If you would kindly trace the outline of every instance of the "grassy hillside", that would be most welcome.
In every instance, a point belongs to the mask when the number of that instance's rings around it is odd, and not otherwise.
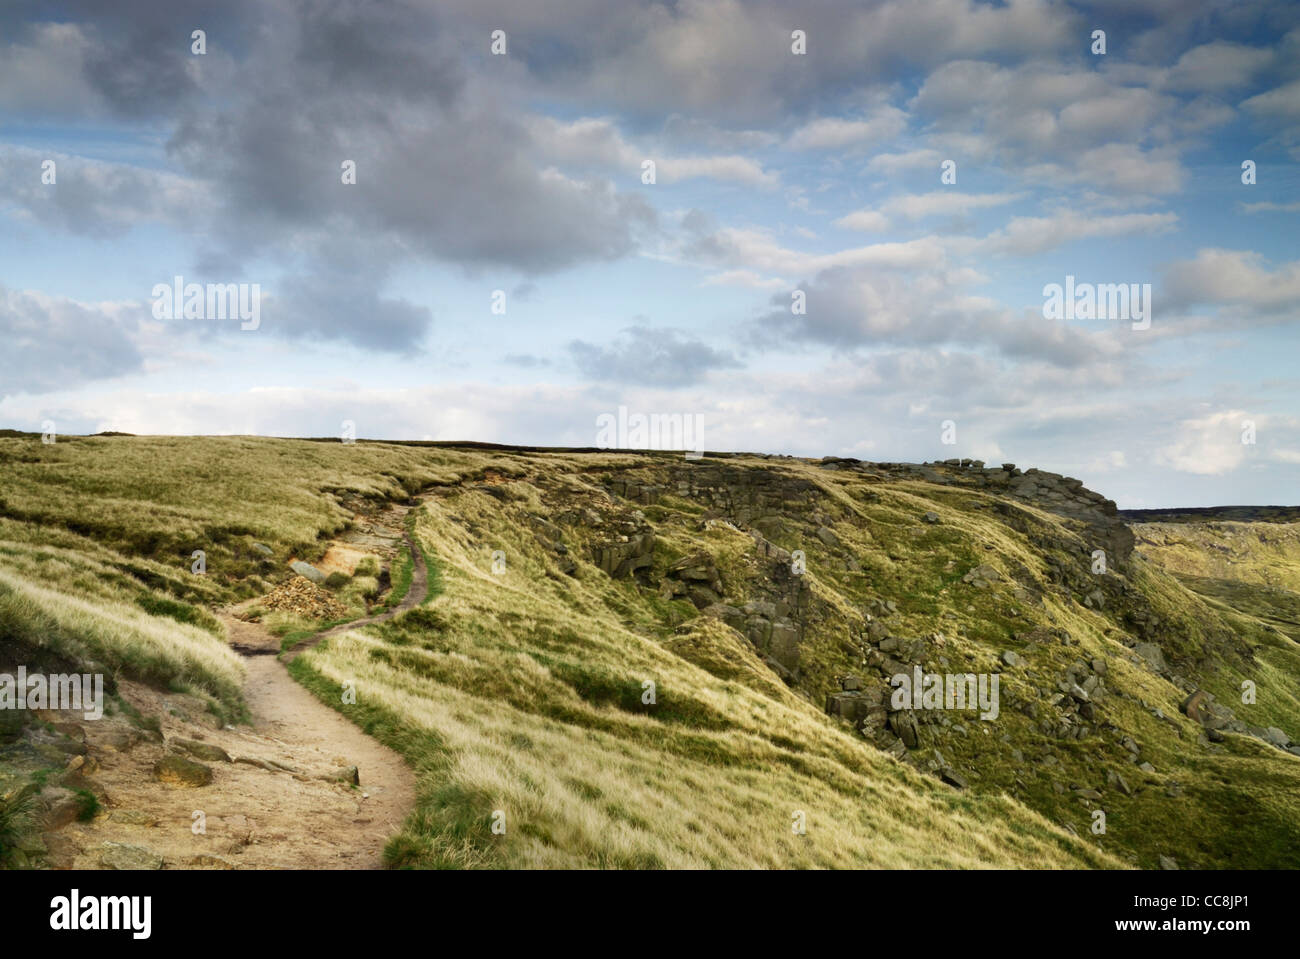
[[[1139,550],[1109,504],[1063,477],[962,463],[926,467],[738,456],[688,462],[673,454],[520,451],[233,438],[117,438],[0,439],[0,585],[30,605],[0,604],[2,635],[29,636],[38,614],[60,620],[68,657],[115,655],[134,675],[208,688],[216,699],[235,700],[209,608],[269,589],[289,555],[314,560],[360,501],[422,496],[413,529],[437,574],[439,595],[401,618],[334,637],[293,661],[294,676],[410,760],[420,776],[420,805],[387,849],[391,865],[424,867],[819,867],[894,866],[1157,867],[1164,856],[1184,867],[1300,866],[1300,758],[1267,741],[1268,727],[1300,736],[1300,647],[1263,618],[1193,589]],[[928,672],[1000,674],[999,716],[984,722],[974,711],[890,710],[888,676],[920,666]],[[142,631],[137,640],[105,639],[79,602]],[[1214,712],[1182,707],[1196,689],[1214,694]],[[192,550],[207,550],[209,576],[189,574]],[[1239,703],[1243,679],[1258,685],[1256,704]],[[340,703],[341,684],[355,683],[357,704]],[[1098,549],[1110,560],[1104,573],[1093,569]]]

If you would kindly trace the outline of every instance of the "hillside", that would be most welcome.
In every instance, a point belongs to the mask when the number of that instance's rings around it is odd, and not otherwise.
[[[230,615],[283,635],[290,673],[325,703],[404,756],[416,772],[416,805],[384,850],[388,865],[424,867],[1293,867],[1300,864],[1300,641],[1290,597],[1295,525],[1276,522],[1232,578],[1213,560],[1222,530],[1203,522],[1130,525],[1109,500],[1065,476],[959,460],[919,465],[756,456],[537,450],[428,444],[340,443],[244,438],[63,437],[54,446],[19,435],[0,439],[0,666],[102,668],[118,680],[125,714],[135,684],[177,690],[207,705],[215,729],[246,721],[245,662],[227,646]],[[336,619],[359,619],[392,602],[410,558],[374,552],[373,526],[400,509],[437,582],[429,600],[384,622],[335,633],[309,648],[302,641]],[[891,708],[889,676],[926,672],[1000,677],[998,712]],[[321,565],[350,548],[366,556],[328,586],[337,607],[320,617],[271,609],[264,598],[294,581],[289,559]],[[17,762],[35,733],[8,713],[0,741],[0,793],[16,796],[24,776],[61,776]],[[1233,599],[1202,585],[1206,579],[1233,582]],[[191,573],[193,550],[206,551],[206,574]],[[1256,702],[1242,703],[1242,681],[1256,683]]]

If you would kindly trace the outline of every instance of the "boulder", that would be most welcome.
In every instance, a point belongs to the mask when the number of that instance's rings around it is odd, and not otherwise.
[[[212,770],[203,764],[189,760],[179,755],[173,754],[165,757],[156,763],[153,770],[154,778],[161,782],[182,787],[200,787],[209,785],[213,777]]]
[[[309,580],[313,583],[319,585],[323,584],[327,578],[325,573],[310,564],[299,560],[295,560],[289,564],[290,568],[298,574]]]
[[[1165,670],[1166,665],[1161,648],[1153,643],[1139,643],[1134,648],[1134,652],[1157,672]]]
[[[840,546],[840,540],[837,534],[828,527],[823,526],[817,529],[816,534],[817,538],[825,545],[833,548]]]
[[[990,588],[992,584],[1001,580],[1001,574],[997,569],[987,564],[981,564],[968,572],[963,576],[962,581],[977,588]]]
[[[157,870],[163,867],[163,858],[151,850],[141,846],[105,841],[99,860],[101,867],[114,870]]]
[[[965,789],[969,786],[966,780],[952,769],[945,766],[940,772],[940,777],[942,781],[958,789]]]

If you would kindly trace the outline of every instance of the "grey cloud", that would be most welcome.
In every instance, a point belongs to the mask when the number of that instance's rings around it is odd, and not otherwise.
[[[30,219],[79,234],[110,237],[141,223],[158,222],[187,228],[203,220],[212,208],[198,184],[179,176],[156,170],[0,145],[0,194]],[[42,183],[43,161],[54,160],[56,177],[53,184]]]
[[[654,211],[638,196],[619,193],[606,180],[572,180],[530,161],[536,146],[527,127],[499,104],[468,90],[451,41],[435,32],[428,16],[403,4],[379,9],[352,2],[325,7],[294,5],[303,20],[273,23],[249,54],[237,84],[209,110],[186,111],[168,146],[173,156],[189,171],[206,181],[226,205],[216,223],[226,247],[249,251],[254,237],[266,250],[317,232],[397,239],[410,253],[473,266],[507,266],[528,272],[558,270],[583,261],[618,258],[632,249],[639,230],[654,226]],[[357,163],[356,185],[341,184],[341,164],[348,159]]]
[[[10,290],[0,285],[0,335],[7,346],[0,356],[0,398],[20,392],[38,393],[73,389],[87,382],[134,373],[142,368],[142,357],[131,338],[137,327],[135,323],[61,297],[50,297],[36,293]]]
[[[711,370],[725,368],[736,368],[741,365],[731,353],[714,349],[673,329],[636,326],[627,329],[613,345],[602,346],[576,340],[569,344],[569,352],[581,372],[590,379],[658,386],[679,386],[694,383]]]
[[[773,350],[795,345],[819,344],[839,348],[959,345],[993,350],[1005,357],[1038,360],[1070,369],[1098,362],[1116,351],[1105,339],[1041,317],[1030,310],[1018,317],[1009,309],[963,292],[960,274],[933,271],[907,275],[899,271],[874,267],[832,267],[799,287],[807,292],[806,314],[792,314],[789,294],[773,294],[772,309],[750,326],[754,340]]]
[[[313,274],[292,276],[280,284],[275,295],[263,306],[261,327],[267,334],[293,340],[317,340],[345,342],[366,349],[379,352],[410,353],[418,347],[431,327],[433,317],[428,309],[405,300],[380,296],[377,279],[361,280],[322,271]]]
[[[1078,15],[1067,8],[1034,0],[998,7],[966,0],[935,0],[922,4],[898,2],[804,4],[795,9],[779,0],[741,4],[712,0],[689,4],[635,3],[605,4],[574,0],[525,9],[509,0],[460,0],[446,4],[447,20],[473,42],[481,42],[488,29],[511,23],[512,55],[522,59],[532,80],[559,94],[576,93],[654,124],[669,113],[736,124],[762,124],[802,114],[860,90],[960,56],[1039,57],[1065,48],[1081,29]],[[808,55],[791,54],[791,30],[807,31]]]

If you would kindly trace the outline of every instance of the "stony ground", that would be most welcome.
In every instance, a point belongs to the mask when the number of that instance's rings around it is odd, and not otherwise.
[[[403,759],[293,681],[278,656],[281,640],[258,623],[241,619],[240,610],[254,602],[325,621],[343,609],[325,591],[298,575],[263,597],[218,612],[229,642],[246,656],[245,700],[250,714],[248,724],[224,725],[196,696],[163,692],[133,681],[119,683],[118,693],[131,709],[91,721],[78,711],[38,711],[20,742],[7,750],[4,763],[16,772],[64,768],[60,785],[45,785],[35,797],[36,815],[43,819],[43,832],[26,837],[21,853],[27,863],[66,869],[283,869],[380,868],[385,840],[395,832],[414,804],[414,775]],[[365,544],[368,554],[394,555],[407,508],[388,508],[377,521],[360,516],[346,542]],[[428,581],[421,561],[405,600],[392,610],[358,622],[379,622],[412,607],[424,598]],[[326,554],[341,558],[356,548],[339,542]]]

